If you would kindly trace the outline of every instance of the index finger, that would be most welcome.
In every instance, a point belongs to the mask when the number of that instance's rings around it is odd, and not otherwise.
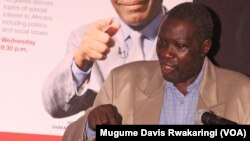
[[[97,29],[102,30],[106,27],[109,27],[107,26],[111,25],[112,21],[112,18],[107,18],[109,19],[105,19],[97,21],[93,24]]]

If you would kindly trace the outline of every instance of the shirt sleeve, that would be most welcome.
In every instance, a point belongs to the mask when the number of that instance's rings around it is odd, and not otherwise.
[[[87,139],[95,138],[96,134],[96,132],[90,129],[88,125],[88,123],[87,121],[85,126],[86,136]]]
[[[73,79],[77,86],[78,87],[85,81],[89,74],[91,70],[91,66],[86,72],[78,68],[74,60],[73,61],[73,62],[71,66],[72,73],[73,75]]]

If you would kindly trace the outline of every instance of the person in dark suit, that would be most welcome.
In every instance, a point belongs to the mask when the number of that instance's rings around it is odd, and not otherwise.
[[[215,66],[206,56],[210,49],[212,44],[213,22],[210,14],[206,7],[202,5],[193,3],[184,3],[175,7],[168,12],[161,23],[158,34],[156,51],[160,61],[141,61],[128,64],[119,67],[112,70],[96,98],[93,107],[87,110],[84,116],[68,126],[63,137],[63,141],[68,141],[92,139],[97,125],[108,124],[195,124],[195,115],[199,109],[207,109],[217,115],[231,120],[241,124],[250,124],[250,79],[246,76],[240,73]]]

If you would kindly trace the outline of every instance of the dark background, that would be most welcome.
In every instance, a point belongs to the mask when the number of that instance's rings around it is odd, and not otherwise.
[[[209,58],[213,60],[217,64],[222,67],[238,71],[247,75],[250,76],[250,0],[195,0],[192,2],[205,4],[210,10],[214,19],[215,23],[214,37],[213,41],[213,45],[212,49],[209,54]]]

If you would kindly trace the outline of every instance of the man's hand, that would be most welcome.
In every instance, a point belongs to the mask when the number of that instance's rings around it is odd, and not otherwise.
[[[118,125],[122,124],[122,118],[118,111],[116,107],[110,104],[105,104],[107,105],[102,105],[97,107],[89,113],[88,120],[88,124],[90,129],[94,131],[96,130],[96,125],[102,125],[106,124],[113,125]]]
[[[111,37],[118,31],[120,27],[120,23],[116,22],[115,22],[111,19],[104,19],[106,20],[101,20],[94,23],[89,26],[84,33],[83,36],[82,40],[79,46],[74,55],[74,59],[76,63],[77,66],[81,69],[86,69],[86,64],[87,64],[96,60],[104,60],[107,56],[107,55],[110,51],[110,47],[114,46],[114,41]]]

